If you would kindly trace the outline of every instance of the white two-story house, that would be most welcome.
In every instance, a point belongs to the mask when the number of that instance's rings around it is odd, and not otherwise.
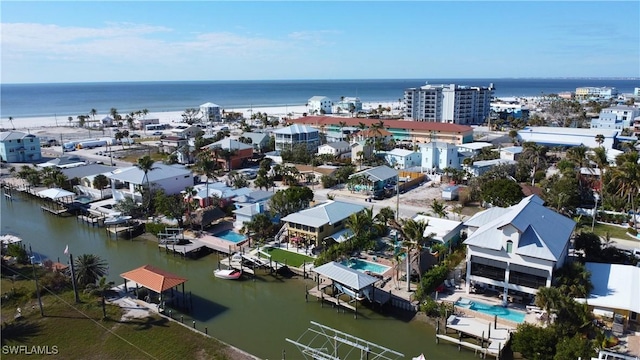
[[[309,113],[314,114],[332,114],[332,107],[333,103],[332,103],[331,99],[325,96],[314,96],[309,99],[307,104]]]
[[[420,153],[413,151],[399,148],[395,148],[390,151],[387,151],[384,156],[385,160],[389,166],[398,169],[406,169],[418,166],[421,166],[422,159]]]
[[[538,288],[551,286],[553,272],[564,264],[568,254],[571,236],[576,224],[573,220],[557,213],[543,206],[543,200],[534,195],[525,198],[519,203],[508,208],[494,207],[478,213],[464,223],[468,230],[468,238],[463,242],[467,246],[466,267],[466,292],[470,291],[472,284],[483,284],[502,293],[505,302],[513,293],[513,297],[523,301],[536,293]]]

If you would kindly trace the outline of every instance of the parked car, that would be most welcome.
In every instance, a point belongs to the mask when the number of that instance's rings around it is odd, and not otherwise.
[[[161,131],[156,131],[151,134],[154,136],[159,136],[163,135],[163,132]]]
[[[132,138],[138,138],[142,137],[138,134],[133,134],[129,136]]]

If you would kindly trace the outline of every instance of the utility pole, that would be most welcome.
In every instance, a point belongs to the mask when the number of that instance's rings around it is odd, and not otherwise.
[[[41,298],[38,280],[37,274],[35,266],[35,258],[30,244],[29,248],[31,255],[30,259],[31,261],[36,288],[36,293],[40,311],[42,317],[45,317],[42,303]]]
[[[69,253],[70,265],[72,281],[73,289],[74,290],[75,302],[78,303],[80,302],[77,286],[75,274],[73,261],[73,257],[71,253]]]

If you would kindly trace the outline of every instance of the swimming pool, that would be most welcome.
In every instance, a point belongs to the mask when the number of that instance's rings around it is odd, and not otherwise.
[[[348,266],[350,268],[363,272],[370,271],[368,272],[375,273],[381,275],[391,268],[391,267],[372,262],[353,258],[352,259],[346,260],[342,262],[342,265]]]
[[[474,299],[475,300],[460,298],[455,304],[456,306],[476,311],[493,316],[496,315],[500,318],[510,321],[518,323],[524,322],[525,312],[515,310],[511,309],[498,305],[493,305],[482,302]]]
[[[237,243],[241,242],[247,239],[247,237],[231,230],[225,230],[221,232],[213,235],[216,237],[218,237],[230,242]]]

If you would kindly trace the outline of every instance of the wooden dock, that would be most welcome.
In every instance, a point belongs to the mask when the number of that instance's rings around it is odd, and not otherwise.
[[[502,351],[507,342],[509,341],[511,333],[509,329],[502,327],[496,327],[496,323],[481,321],[472,317],[452,315],[446,320],[445,329],[445,334],[436,334],[436,340],[440,339],[454,343],[461,347],[469,348],[477,352],[480,351],[484,356],[488,355],[493,356],[499,359]],[[462,341],[463,337],[469,337],[474,338],[480,341],[481,345],[474,344],[469,342]],[[446,335],[449,329],[453,330],[458,333],[458,338]]]
[[[319,289],[317,285],[307,290],[307,294],[315,297],[319,299],[322,303],[327,302],[335,306],[342,307],[350,310],[356,312],[357,310],[355,306],[351,305],[349,301],[345,301],[331,295],[325,293],[324,290],[332,285],[327,284],[319,287]]]
[[[199,251],[207,245],[195,239],[189,239],[189,242],[184,244],[166,243],[159,243],[158,245],[160,249],[164,249],[168,253],[170,252],[184,256],[194,253]]]

